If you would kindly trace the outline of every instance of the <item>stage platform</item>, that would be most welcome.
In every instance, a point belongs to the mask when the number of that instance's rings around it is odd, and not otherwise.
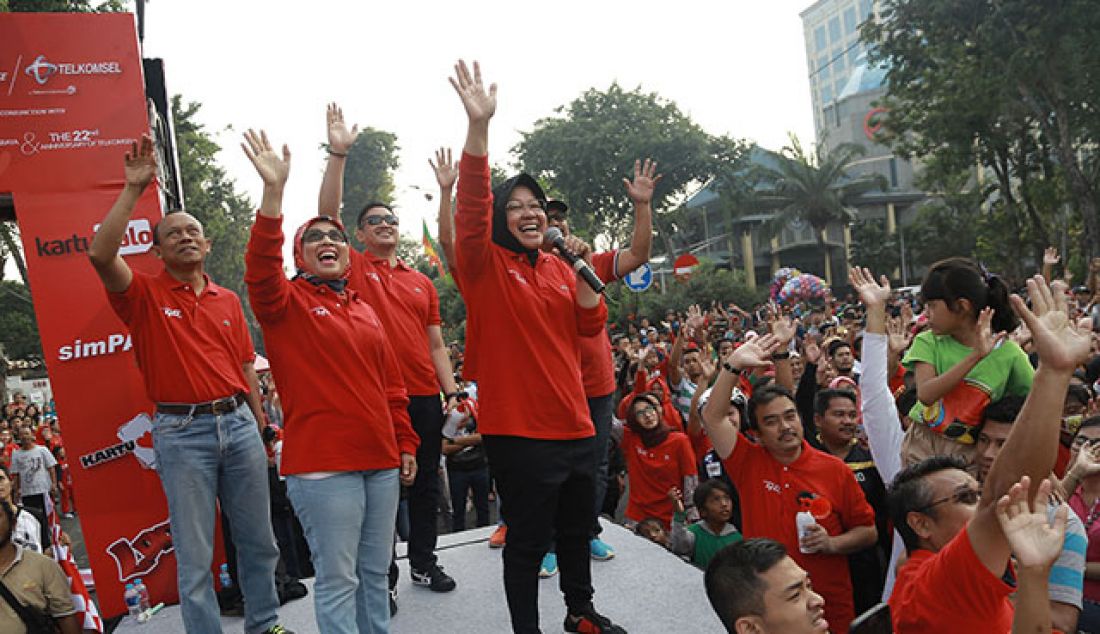
[[[596,607],[633,634],[666,634],[670,632],[708,633],[724,631],[707,602],[701,572],[670,553],[617,525],[605,522],[603,537],[617,552],[615,559],[592,563]],[[441,595],[411,584],[406,561],[400,561],[399,610],[391,625],[392,634],[498,634],[510,632],[501,576],[501,551],[486,547],[492,527],[439,536],[438,562],[458,581],[457,590]],[[126,618],[115,632],[119,634],[179,634],[184,632],[178,606],[168,606],[143,625]],[[561,632],[565,609],[556,577],[540,581],[541,628],[545,633]],[[298,634],[317,632],[311,595],[283,606],[280,612],[281,623]],[[243,632],[243,618],[222,618],[225,633]],[[312,591],[312,580],[305,581]]]

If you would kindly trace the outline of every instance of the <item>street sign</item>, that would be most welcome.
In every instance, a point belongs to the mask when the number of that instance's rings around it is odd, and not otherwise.
[[[623,280],[625,285],[632,291],[638,293],[646,291],[652,286],[653,280],[653,272],[648,263],[644,263],[633,271],[628,274]]]

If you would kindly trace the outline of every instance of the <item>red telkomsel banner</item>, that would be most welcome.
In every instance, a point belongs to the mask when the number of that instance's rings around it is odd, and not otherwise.
[[[123,186],[123,154],[149,127],[141,63],[133,14],[54,14],[0,13],[0,191],[13,194],[44,352],[75,487],[77,507],[103,614],[124,614],[123,585],[141,576],[155,601],[176,601],[176,578],[166,503],[154,468],[149,404],[126,330],[110,308],[100,282],[85,254],[95,230]],[[155,273],[162,267],[150,252],[153,227],[162,214],[156,188],[150,188],[140,200],[121,250],[130,267]]]

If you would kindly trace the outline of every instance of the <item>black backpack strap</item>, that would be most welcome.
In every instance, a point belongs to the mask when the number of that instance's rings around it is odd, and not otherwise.
[[[0,581],[0,595],[15,611],[23,622],[28,627],[28,631],[34,631],[30,629],[38,626],[39,622],[27,607],[20,603],[2,581]]]

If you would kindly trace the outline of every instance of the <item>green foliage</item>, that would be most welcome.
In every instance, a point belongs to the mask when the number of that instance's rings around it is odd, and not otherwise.
[[[856,210],[851,206],[854,199],[863,194],[878,189],[886,189],[885,179],[875,173],[854,177],[849,174],[852,164],[865,153],[864,147],[853,144],[840,144],[827,152],[820,143],[813,152],[805,151],[797,137],[792,135],[790,144],[781,150],[776,168],[760,167],[758,171],[769,186],[758,194],[760,207],[775,209],[775,216],[765,226],[765,231],[774,235],[791,222],[804,221],[814,229],[814,236],[826,260],[827,253],[822,233],[832,223],[846,225],[856,220]],[[823,262],[822,271],[829,269]]]
[[[696,304],[707,306],[714,301],[726,303],[733,302],[745,308],[765,300],[767,291],[763,289],[752,291],[745,282],[743,272],[717,268],[712,262],[704,259],[694,271],[688,281],[682,282],[670,277],[666,278],[666,293],[661,293],[658,280],[649,290],[642,293],[634,293],[621,284],[610,285],[606,293],[609,311],[609,322],[624,323],[629,315],[656,317],[661,317],[669,310],[685,310],[689,305]]]
[[[86,0],[0,0],[0,12],[8,11],[15,12],[72,12],[87,13],[92,12],[96,13],[119,12],[126,10],[122,0],[108,0],[95,4]]]
[[[880,21],[866,23],[862,37],[870,46],[872,60],[886,65],[888,94],[882,139],[900,153],[940,161],[949,171],[962,172],[979,165],[995,185],[983,201],[1002,207],[994,212],[1027,234],[1001,235],[1000,253],[1015,242],[1017,254],[1039,254],[1052,240],[1056,223],[1076,233],[1070,236],[1079,255],[1100,255],[1100,168],[1094,148],[1100,134],[1100,122],[1094,112],[1100,97],[1100,49],[1095,44],[1095,34],[1100,28],[1100,4],[1090,0],[1035,2],[1031,0],[885,0],[880,6]],[[1074,217],[1068,222],[1057,222],[1066,203],[1071,203]]]
[[[184,204],[187,212],[196,217],[203,225],[205,235],[213,241],[213,247],[205,263],[205,271],[217,283],[236,292],[241,297],[247,319],[252,329],[254,342],[259,346],[261,341],[258,326],[251,311],[244,282],[244,255],[254,214],[253,205],[245,196],[237,192],[235,184],[215,159],[220,147],[198,119],[201,104],[189,101],[185,106],[180,95],[172,97],[172,114],[176,133]]]
[[[445,342],[458,341],[465,341],[466,310],[464,301],[452,277],[435,277],[433,281],[439,297],[443,335]]]
[[[11,281],[0,281],[0,341],[8,358],[14,360],[40,361],[43,357],[38,328],[30,293],[25,285]]]
[[[391,203],[394,189],[393,172],[399,167],[397,137],[392,133],[368,127],[362,130],[349,150],[344,173],[345,186],[340,217],[347,228],[353,233],[356,226],[356,220],[360,211],[369,202]],[[352,235],[352,248],[362,251],[364,246]]]
[[[853,265],[869,268],[870,270],[888,275],[900,265],[900,250],[899,241],[896,235],[891,235],[887,232],[884,219],[866,219],[855,223],[851,226],[852,238],[851,252]]]
[[[722,165],[739,160],[747,147],[743,142],[724,137],[712,137],[690,119],[673,103],[654,93],[643,93],[640,88],[627,91],[615,83],[605,91],[590,89],[569,104],[556,109],[557,116],[539,120],[515,148],[522,169],[553,186],[571,207],[571,230],[589,240],[602,236],[612,244],[622,244],[632,225],[633,206],[626,193],[621,179],[633,176],[634,160],[648,157],[658,161],[658,171],[664,175],[653,196],[654,222],[668,252],[672,255],[672,235],[676,229],[676,219],[669,208],[681,199],[691,185],[705,182],[715,175]]]

